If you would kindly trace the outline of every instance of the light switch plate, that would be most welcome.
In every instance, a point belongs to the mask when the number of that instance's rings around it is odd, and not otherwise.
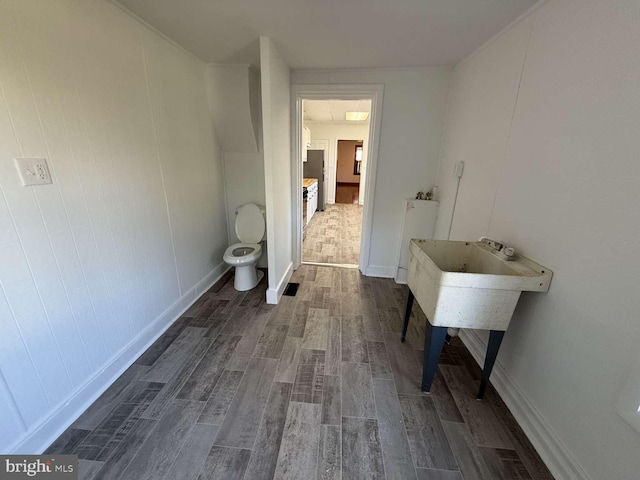
[[[24,186],[51,184],[52,182],[51,176],[48,167],[47,162],[45,158],[15,158],[14,161],[23,185]]]

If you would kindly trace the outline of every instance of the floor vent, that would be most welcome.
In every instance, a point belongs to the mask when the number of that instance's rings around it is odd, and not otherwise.
[[[300,285],[299,283],[288,283],[283,293],[284,296],[296,296],[298,289]]]

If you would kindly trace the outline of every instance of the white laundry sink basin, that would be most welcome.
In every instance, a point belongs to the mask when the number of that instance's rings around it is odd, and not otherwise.
[[[408,278],[409,286],[432,326],[497,330],[506,330],[510,322],[518,300],[522,291],[547,292],[553,273],[548,269],[518,254],[510,261],[503,259],[487,244],[479,242],[463,242],[413,239],[410,243],[410,256]]]

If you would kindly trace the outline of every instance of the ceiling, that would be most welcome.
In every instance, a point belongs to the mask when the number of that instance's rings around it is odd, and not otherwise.
[[[357,125],[368,125],[369,119],[362,121],[345,121],[345,112],[371,112],[371,100],[303,100],[304,121],[310,123],[327,123]]]
[[[453,65],[468,55],[534,4],[536,0],[265,0],[114,0],[207,63],[251,63],[255,59],[256,39],[261,35],[270,36],[291,68],[322,68],[366,68],[422,66],[427,67]]]

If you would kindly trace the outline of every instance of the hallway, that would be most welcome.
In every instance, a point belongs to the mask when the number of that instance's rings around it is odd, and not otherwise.
[[[327,204],[325,210],[316,212],[304,231],[303,244],[303,262],[310,262],[357,265],[359,261],[362,221],[363,207],[357,204]]]
[[[457,339],[443,351],[440,369],[430,397],[419,392],[424,316],[416,305],[405,344],[400,342],[401,312],[407,289],[391,280],[361,276],[356,270],[304,265],[293,275],[292,281],[301,283],[296,297],[284,297],[276,308],[264,303],[265,282],[247,293],[233,290],[233,275],[228,273],[206,293],[109,388],[49,449],[48,453],[76,453],[80,459],[80,479],[89,480],[303,479],[501,479],[510,478],[544,480],[552,478],[492,386],[483,402],[474,400],[480,371],[468,351]]]

